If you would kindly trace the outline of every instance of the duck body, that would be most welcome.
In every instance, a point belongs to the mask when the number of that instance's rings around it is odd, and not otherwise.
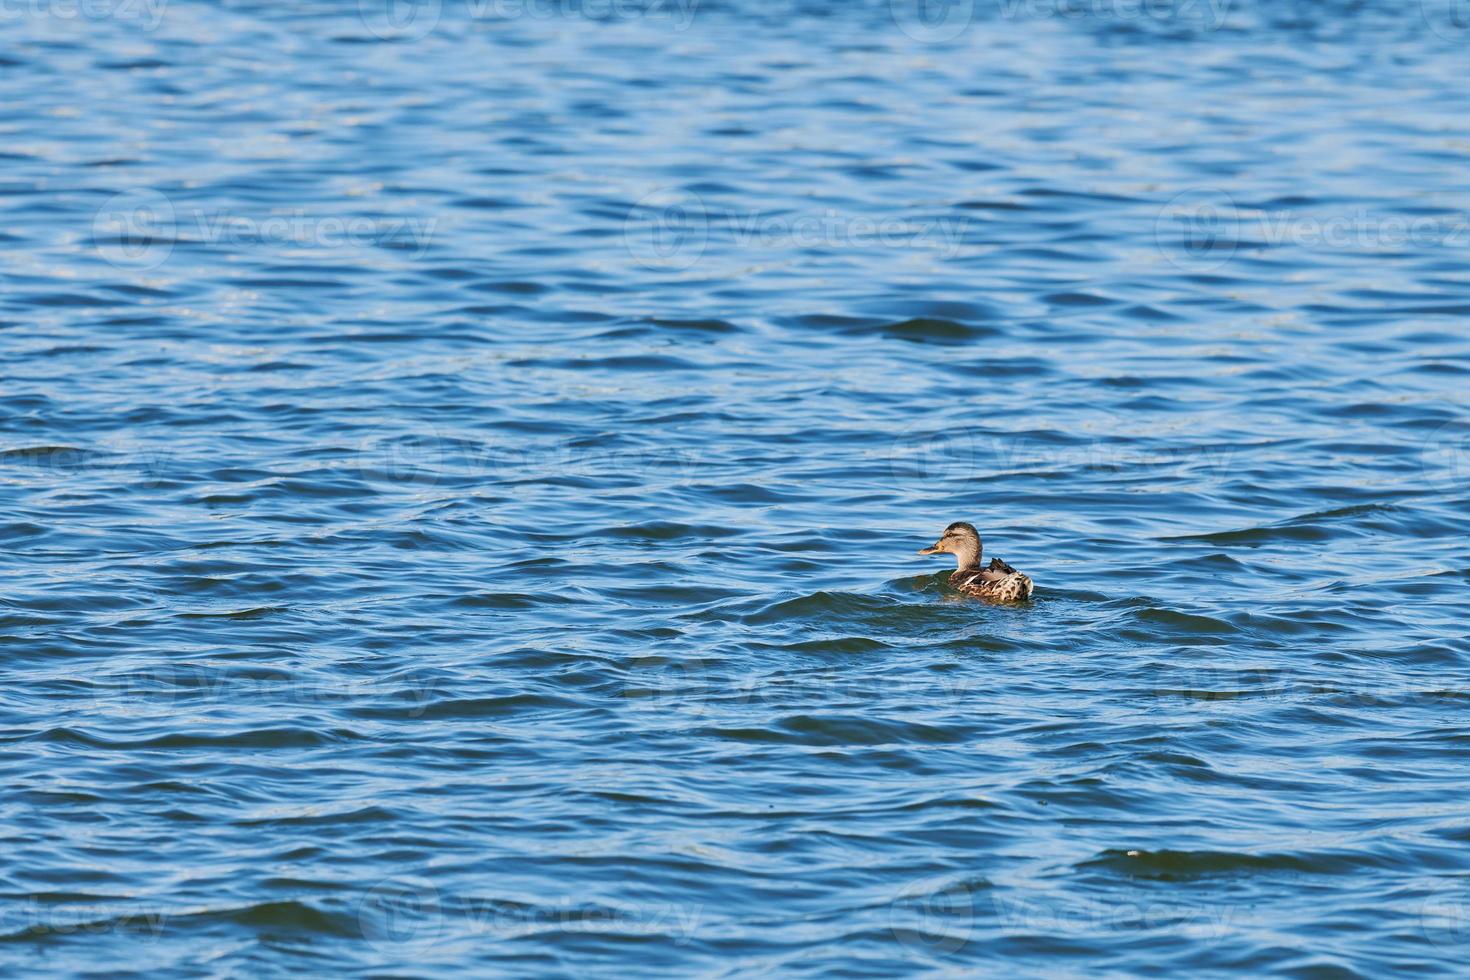
[[[998,558],[993,559],[988,567],[980,565],[983,548],[978,532],[972,525],[964,522],[955,522],[949,526],[936,544],[919,551],[919,556],[946,553],[956,556],[958,568],[948,578],[949,585],[960,593],[999,602],[1020,602],[1031,598],[1034,589],[1033,580]]]
[[[1031,598],[1034,586],[1031,578],[1019,572],[996,557],[987,568],[975,567],[958,569],[949,576],[949,585],[957,591],[967,594],[1000,602],[1019,602]]]

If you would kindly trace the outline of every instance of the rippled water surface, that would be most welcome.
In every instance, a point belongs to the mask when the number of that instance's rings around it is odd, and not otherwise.
[[[1470,953],[1470,600],[1470,418],[1470,100],[1464,87],[1470,28],[1450,3],[924,3],[458,2],[30,1],[0,6],[0,786],[0,971],[12,975],[1014,975],[1455,975]],[[987,548],[1036,579],[1033,602],[1001,607],[949,594],[942,562],[913,556],[954,519],[979,525]]]

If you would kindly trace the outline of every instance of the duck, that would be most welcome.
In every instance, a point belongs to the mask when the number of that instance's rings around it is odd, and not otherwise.
[[[921,556],[948,553],[956,556],[958,568],[948,578],[949,585],[961,593],[1000,602],[1020,602],[1031,598],[1033,591],[1033,580],[998,558],[994,558],[987,568],[980,565],[983,547],[979,533],[973,525],[965,522],[956,522],[949,525],[936,543],[917,552]]]

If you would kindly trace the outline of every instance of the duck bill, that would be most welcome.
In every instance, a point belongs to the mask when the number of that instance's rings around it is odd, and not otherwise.
[[[922,556],[926,556],[936,554],[941,552],[940,544],[937,543],[928,547],[918,550],[917,555]]]

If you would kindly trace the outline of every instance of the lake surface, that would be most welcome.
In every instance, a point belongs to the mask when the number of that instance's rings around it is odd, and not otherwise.
[[[10,975],[1123,976],[1461,974],[1470,951],[1470,414],[1470,99],[1464,83],[1470,20],[1456,3],[959,0],[943,3],[519,0],[425,3],[18,0],[0,7],[0,843],[0,971]],[[914,557],[955,519],[977,524],[987,548],[1035,578],[1035,601],[1007,608],[950,595],[943,561]]]

